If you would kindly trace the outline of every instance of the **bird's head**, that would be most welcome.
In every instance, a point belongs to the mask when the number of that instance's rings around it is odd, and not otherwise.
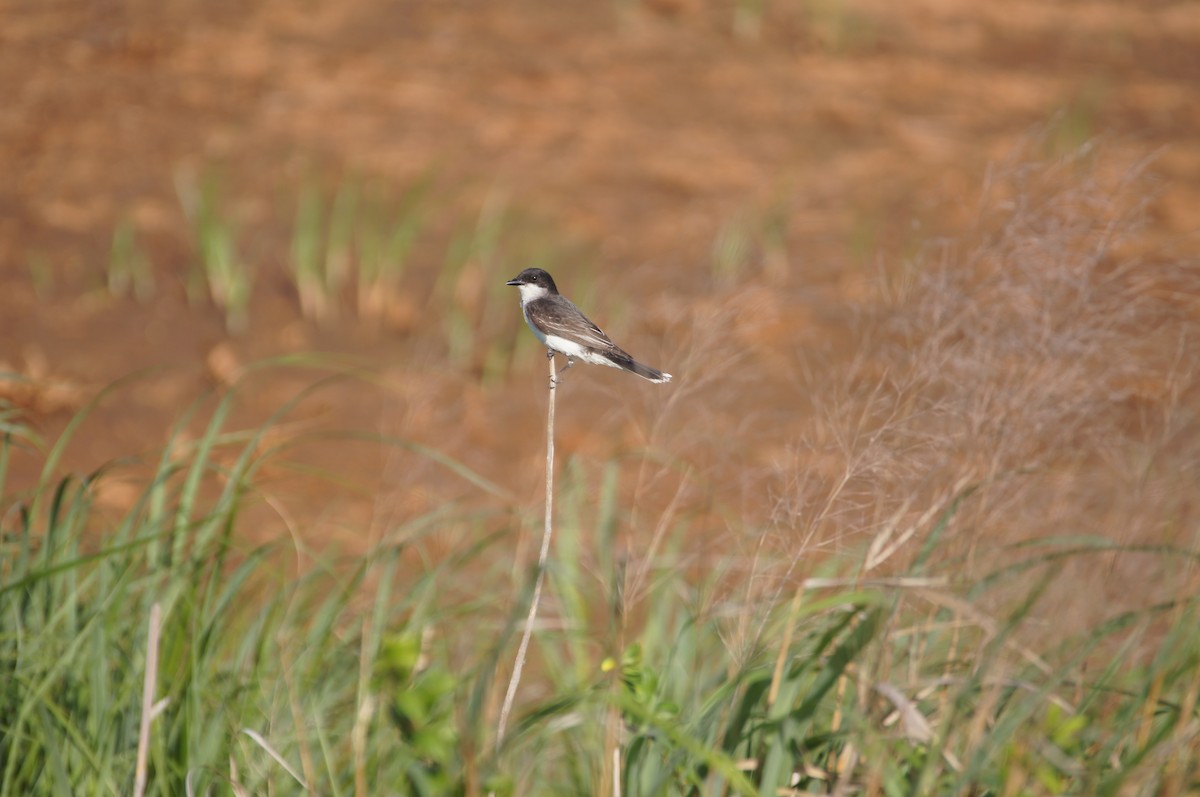
[[[512,279],[506,282],[506,285],[518,287],[523,303],[549,295],[553,295],[558,293],[554,280],[546,271],[538,268],[527,268]]]

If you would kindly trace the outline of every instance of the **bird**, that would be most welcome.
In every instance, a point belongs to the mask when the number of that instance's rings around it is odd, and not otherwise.
[[[519,288],[522,311],[527,324],[539,341],[547,347],[547,357],[552,359],[556,351],[566,356],[568,362],[563,372],[574,366],[576,358],[588,363],[623,369],[655,383],[670,382],[672,375],[640,363],[619,347],[595,324],[591,321],[570,301],[560,294],[551,275],[540,268],[527,268],[504,284]]]

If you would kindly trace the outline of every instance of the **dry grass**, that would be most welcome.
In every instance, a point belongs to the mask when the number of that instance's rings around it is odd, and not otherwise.
[[[1197,264],[1149,260],[1130,254],[1155,190],[1144,164],[1117,167],[1087,148],[1065,159],[1040,163],[1018,160],[996,167],[989,179],[975,229],[960,243],[931,247],[918,259],[883,275],[848,334],[854,354],[850,367],[803,384],[816,410],[778,479],[784,486],[775,516],[776,542],[785,552],[789,578],[805,574],[797,565],[827,547],[860,547],[910,532],[921,541],[956,493],[971,489],[937,543],[936,560],[953,564],[955,576],[968,585],[1028,552],[1018,546],[1074,536],[1117,546],[1193,545],[1198,510],[1187,480],[1198,464],[1196,407],[1200,386],[1190,350],[1200,333],[1194,298],[1200,290]],[[1192,576],[1190,568],[1158,552],[1115,551],[1070,559],[1039,604],[1047,635],[1089,626],[1120,611],[1148,605],[1183,590]],[[912,562],[912,553],[895,557],[891,570]]]

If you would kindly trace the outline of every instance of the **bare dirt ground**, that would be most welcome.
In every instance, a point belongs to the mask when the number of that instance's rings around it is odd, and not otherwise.
[[[441,256],[430,252],[415,264],[410,311],[381,329],[346,318],[325,326],[303,319],[285,267],[293,195],[308,169],[363,174],[402,187],[432,169],[461,208],[499,191],[587,251],[587,265],[561,268],[595,287],[589,312],[640,357],[677,375],[668,388],[638,384],[619,372],[573,370],[560,407],[561,450],[593,463],[650,447],[686,473],[626,483],[648,507],[722,507],[702,522],[716,540],[741,522],[770,529],[784,548],[831,530],[812,514],[876,430],[910,398],[905,391],[937,369],[910,353],[945,351],[930,330],[946,326],[909,277],[912,263],[952,239],[961,253],[987,240],[980,205],[997,163],[1056,157],[1098,137],[1095,190],[1129,195],[1093,208],[1084,178],[1060,173],[1073,207],[1107,221],[1145,200],[1143,220],[1099,259],[1099,286],[1121,285],[1121,301],[1087,305],[1082,316],[1136,303],[1143,311],[1100,344],[1120,359],[1024,359],[1033,338],[994,355],[995,371],[950,371],[1023,407],[1060,405],[1086,384],[1115,399],[1071,417],[1076,436],[1053,437],[1065,417],[1046,415],[1021,435],[1049,441],[964,468],[984,447],[919,447],[913,440],[1011,434],[981,424],[940,428],[926,416],[890,443],[887,469],[862,471],[861,495],[942,495],[958,474],[1054,463],[1037,498],[1019,497],[1038,523],[1002,523],[1009,539],[1023,539],[1085,512],[1126,541],[1160,535],[1162,523],[1131,532],[1126,520],[1148,501],[1188,525],[1195,459],[1194,321],[1200,202],[1200,9],[1195,2],[979,2],[951,0],[766,3],[758,35],[738,35],[735,6],[691,0],[620,3],[324,2],[8,2],[0,7],[0,361],[27,380],[3,388],[48,438],[114,379],[152,368],[102,400],[67,452],[66,467],[83,469],[160,449],[186,405],[233,380],[246,364],[287,352],[332,351],[378,367],[376,380],[335,384],[289,416],[287,429],[362,428],[408,437],[453,455],[532,506],[539,498],[543,388],[541,357],[515,368],[503,385],[484,388],[475,369],[448,366],[429,293]],[[344,445],[297,454],[354,486],[348,497],[286,467],[263,472],[262,490],[287,497],[288,519],[308,537],[353,548],[391,521],[465,495],[462,483],[424,460]],[[183,288],[192,252],[174,181],[218,164],[257,284],[248,331],[229,336],[216,309],[189,305]],[[780,217],[782,236],[732,284],[713,277],[713,243],[733,218]],[[158,277],[152,301],[112,297],[103,287],[114,227],[129,217]],[[1009,253],[953,290],[995,290],[992,341],[1048,295],[1068,299],[1035,279],[1016,300],[988,278],[1022,260]],[[315,370],[255,375],[239,391],[236,419],[259,422],[312,380]],[[1053,400],[1016,376],[1040,367],[1057,376],[1086,363]],[[1120,176],[1152,158],[1136,186],[1119,190]],[[111,485],[100,498],[119,509],[131,496]],[[15,461],[17,484],[33,480],[33,459]],[[1006,409],[976,405],[962,416],[1002,417]],[[999,209],[1012,182],[998,181]],[[1112,570],[1086,576],[1102,587]],[[1120,500],[1131,483],[1147,492]]]

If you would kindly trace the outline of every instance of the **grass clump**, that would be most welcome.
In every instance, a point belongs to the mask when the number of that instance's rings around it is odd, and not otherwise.
[[[137,244],[133,222],[128,218],[122,218],[114,231],[107,277],[107,287],[109,294],[115,297],[124,296],[131,292],[138,301],[145,302],[152,298],[155,288],[154,276],[148,258]]]
[[[329,193],[315,177],[305,180],[299,190],[291,237],[290,275],[295,285],[303,317],[322,323],[338,317],[347,301],[347,292],[353,291],[352,311],[361,320],[376,323],[389,321],[396,313],[395,300],[405,292],[403,283],[412,251],[424,230],[430,212],[428,199],[433,180],[428,174],[397,196],[377,185],[350,176]]]
[[[176,181],[177,193],[186,218],[190,225],[196,253],[196,258],[187,282],[189,299],[197,303],[206,294],[225,315],[226,327],[232,334],[246,329],[254,279],[253,266],[239,254],[236,227],[224,208],[220,176],[216,171],[208,170],[198,183],[182,173]]]

